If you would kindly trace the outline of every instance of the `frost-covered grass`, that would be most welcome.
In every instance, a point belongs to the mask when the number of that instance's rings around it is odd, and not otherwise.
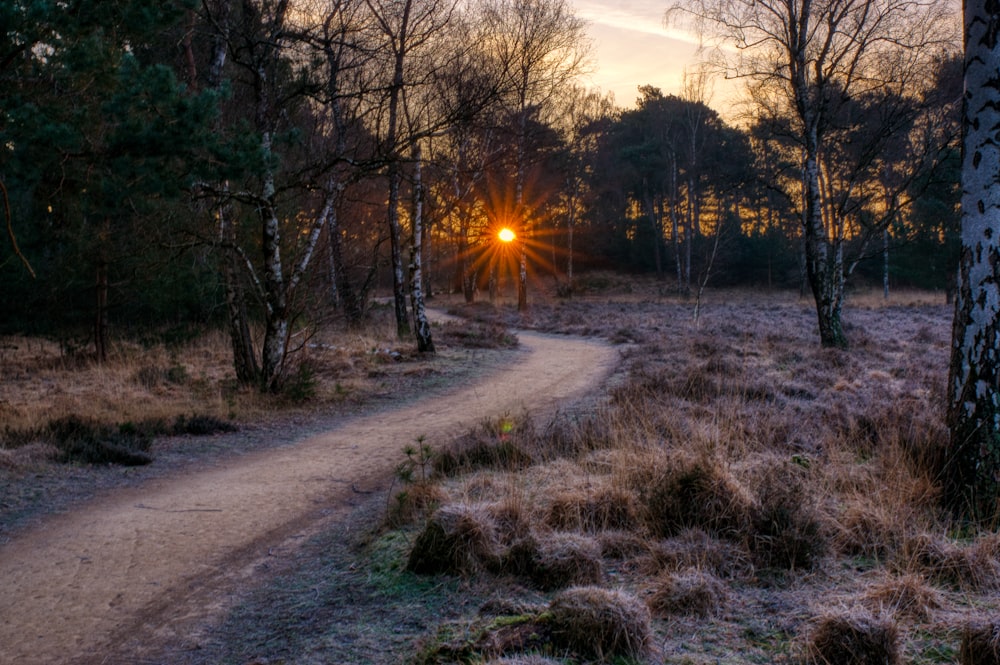
[[[625,369],[610,385],[604,402],[590,413],[566,415],[550,423],[522,423],[494,445],[518,449],[519,468],[474,468],[439,480],[446,494],[436,510],[461,510],[475,524],[476,550],[464,552],[461,534],[451,543],[448,557],[481,564],[453,572],[508,589],[513,604],[520,588],[548,595],[573,584],[594,584],[592,553],[598,551],[599,585],[644,601],[652,612],[653,650],[640,661],[671,663],[953,663],[1000,613],[1000,538],[993,532],[971,533],[953,525],[939,507],[937,474],[947,443],[944,395],[952,308],[933,295],[907,293],[886,301],[869,293],[848,302],[844,325],[853,346],[849,351],[820,349],[812,305],[789,294],[711,293],[695,323],[690,302],[634,287],[631,291],[534,304],[526,316],[506,307],[476,314],[542,330],[603,336],[621,343]],[[578,658],[554,643],[530,648],[561,663],[594,660],[594,654]],[[569,568],[552,585],[537,573],[554,551]],[[524,657],[516,643],[500,649],[480,636],[483,658]],[[453,645],[444,640],[430,660],[425,640],[421,662],[455,663]],[[481,448],[491,429],[487,427],[467,440]],[[436,519],[433,505],[426,510],[428,525]]]

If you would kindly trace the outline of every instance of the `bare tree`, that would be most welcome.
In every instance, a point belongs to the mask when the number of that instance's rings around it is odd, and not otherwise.
[[[948,419],[951,433],[950,453],[945,471],[945,499],[955,513],[995,525],[1000,512],[1000,333],[1000,146],[995,139],[1000,123],[1000,22],[995,3],[988,0],[967,0],[964,7],[966,104],[963,121],[962,208],[962,243],[948,391],[949,397]]]
[[[759,109],[788,119],[787,129],[801,152],[802,220],[808,281],[815,301],[822,346],[847,347],[841,320],[846,278],[844,248],[848,220],[842,209],[831,201],[831,193],[842,203],[850,199],[850,193],[833,189],[850,181],[823,181],[823,158],[834,146],[837,115],[854,98],[886,91],[902,96],[917,96],[935,55],[954,44],[955,24],[950,7],[942,0],[903,2],[886,0],[697,0],[673,7],[667,14],[668,19],[688,20],[704,35],[713,35],[719,48],[715,53],[729,75],[747,79]]]
[[[398,336],[405,337],[411,333],[410,322],[406,304],[406,284],[404,272],[402,234],[400,216],[400,190],[403,178],[403,162],[416,137],[406,133],[405,108],[407,89],[422,82],[433,41],[448,23],[455,8],[456,0],[432,0],[424,2],[405,0],[398,2],[387,0],[366,0],[386,60],[388,79],[384,84],[385,96],[385,115],[377,124],[389,187],[387,207],[387,216],[391,245],[394,305]]]
[[[508,112],[514,125],[515,144],[514,171],[514,206],[520,222],[519,241],[518,310],[527,310],[527,242],[531,238],[532,212],[525,205],[524,195],[528,161],[529,121],[533,113],[548,111],[559,94],[568,88],[585,69],[589,44],[585,38],[585,24],[577,18],[567,0],[489,0],[484,11],[484,22],[492,34],[492,46],[505,68]]]
[[[599,147],[599,139],[601,135],[600,121],[612,118],[614,113],[612,98],[601,96],[597,91],[588,91],[574,86],[568,93],[563,103],[563,123],[561,128],[566,149],[565,170],[565,185],[562,195],[562,206],[565,216],[566,240],[566,286],[559,285],[559,290],[567,295],[572,294],[574,275],[574,232],[582,211],[587,192],[588,181],[587,176]],[[554,264],[554,272],[558,272]]]
[[[209,74],[217,86],[228,76],[234,85],[234,100],[229,113],[234,125],[242,121],[250,126],[257,144],[249,175],[241,184],[208,185],[221,202],[216,211],[219,242],[228,255],[224,263],[235,363],[239,380],[258,384],[263,391],[279,389],[285,373],[298,292],[309,270],[319,242],[334,213],[344,176],[338,168],[345,158],[346,126],[335,105],[345,95],[337,90],[342,79],[336,77],[338,51],[321,47],[344,37],[332,27],[347,20],[357,7],[347,0],[324,6],[329,13],[300,11],[287,0],[221,0],[213,5],[204,3],[206,18],[215,28]],[[260,305],[264,327],[258,363],[248,325],[248,301],[252,296]],[[228,202],[252,212],[258,231],[248,245],[238,229],[239,209],[229,213]]]

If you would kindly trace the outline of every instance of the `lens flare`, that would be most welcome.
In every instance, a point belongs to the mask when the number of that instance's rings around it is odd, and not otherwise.
[[[504,228],[499,231],[498,236],[501,241],[508,243],[512,241],[516,238],[516,234],[512,230],[508,228]]]

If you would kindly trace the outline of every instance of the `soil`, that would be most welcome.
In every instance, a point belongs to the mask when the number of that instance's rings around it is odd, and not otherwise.
[[[332,429],[277,448],[261,448],[237,458],[219,458],[210,468],[186,467],[135,486],[112,490],[16,533],[0,550],[0,663],[152,663],[168,644],[191,640],[191,630],[226,612],[235,591],[262,584],[260,573],[271,556],[296,550],[311,537],[344,524],[357,506],[375,493],[387,490],[404,447],[420,437],[436,448],[484,419],[509,414],[545,415],[588,394],[608,376],[619,360],[616,349],[598,341],[520,332],[521,346],[508,366],[447,392],[348,419]]]

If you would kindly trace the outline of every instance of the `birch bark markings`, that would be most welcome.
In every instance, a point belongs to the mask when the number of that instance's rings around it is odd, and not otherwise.
[[[951,435],[950,453],[945,474],[945,500],[957,515],[993,522],[1000,513],[1000,363],[1000,197],[1000,146],[996,138],[1000,128],[1000,4],[997,0],[966,0],[964,7],[965,47],[965,104],[963,121],[962,208],[961,250],[949,382],[948,418]]]

